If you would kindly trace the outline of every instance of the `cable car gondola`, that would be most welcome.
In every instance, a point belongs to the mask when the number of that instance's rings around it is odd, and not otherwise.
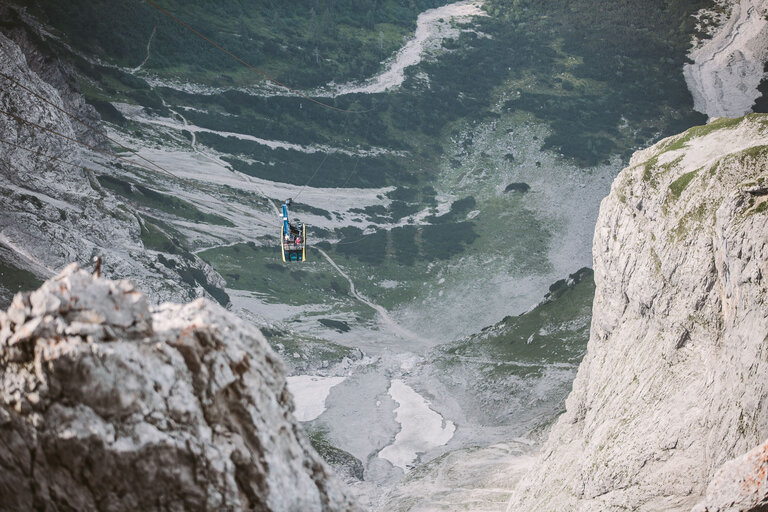
[[[281,233],[281,246],[282,258],[284,262],[302,262],[306,261],[306,226],[297,219],[294,223],[290,223],[288,215],[288,208],[292,203],[292,199],[289,198],[282,206],[282,217],[283,223]]]

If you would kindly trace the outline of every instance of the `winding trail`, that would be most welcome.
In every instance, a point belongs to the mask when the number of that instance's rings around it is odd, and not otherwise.
[[[151,51],[151,44],[154,37],[156,33],[157,26],[155,26],[149,38],[146,49],[146,56],[139,66],[131,70],[131,73],[135,73],[139,71],[146,63],[150,57]]]
[[[339,274],[347,280],[350,286],[350,293],[360,302],[368,306],[378,312],[382,320],[394,333],[400,337],[414,341],[425,347],[433,345],[427,340],[422,338],[401,326],[394,321],[386,309],[370,301],[356,290],[354,283],[350,277],[340,268],[324,250],[318,247],[314,247],[336,270]]]

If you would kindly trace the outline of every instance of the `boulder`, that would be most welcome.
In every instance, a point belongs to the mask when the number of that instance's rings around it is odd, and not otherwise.
[[[146,297],[129,282],[94,278],[73,264],[33,293],[17,295],[8,311],[0,314],[0,447],[0,500],[3,510],[186,510],[349,511],[357,509],[323,461],[317,456],[293,415],[293,400],[286,387],[284,366],[257,329],[204,298],[185,305],[164,304],[152,311]]]

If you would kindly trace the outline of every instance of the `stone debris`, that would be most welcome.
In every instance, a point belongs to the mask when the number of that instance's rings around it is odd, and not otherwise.
[[[750,112],[756,99],[762,95],[757,88],[765,76],[765,65],[768,61],[768,6],[764,0],[720,0],[714,8],[708,8],[704,14],[715,14],[719,11],[726,10],[731,12],[703,43],[693,47],[688,56],[692,62],[683,66],[684,77],[693,97],[695,110],[707,114],[710,118],[742,116]]]
[[[9,310],[0,316],[0,510],[184,510],[349,511],[358,510],[320,457],[314,452],[293,415],[294,402],[286,387],[284,366],[257,329],[203,298],[183,306],[167,303],[151,311],[147,298],[129,282],[99,279],[73,265],[32,293],[16,295]]]

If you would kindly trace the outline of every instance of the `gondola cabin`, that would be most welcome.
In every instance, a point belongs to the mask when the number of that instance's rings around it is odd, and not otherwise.
[[[292,200],[288,199],[282,206],[282,216],[281,245],[282,258],[284,262],[302,262],[306,261],[306,225],[297,220],[293,223],[289,222],[288,211],[288,207],[292,204]]]

